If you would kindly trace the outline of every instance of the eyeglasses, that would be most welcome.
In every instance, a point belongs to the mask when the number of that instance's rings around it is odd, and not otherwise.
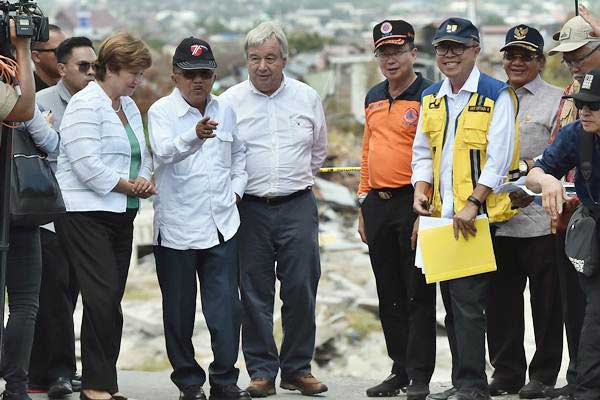
[[[177,72],[177,74],[182,75],[185,79],[189,80],[193,80],[199,77],[204,80],[212,79],[214,75],[214,71],[213,70],[203,69],[200,69],[196,70],[184,70],[180,72]]]
[[[269,55],[265,57],[251,56],[250,55],[247,59],[249,63],[250,64],[255,65],[259,65],[263,59],[264,59],[266,63],[270,65],[275,63],[276,62],[281,58],[275,55]]]
[[[56,53],[57,48],[52,48],[50,49],[33,49],[33,51],[42,52],[49,52]]]
[[[90,69],[95,70],[95,66],[94,63],[86,62],[79,62],[74,65],[77,65],[80,73],[87,73]]]
[[[600,102],[586,102],[579,100],[574,99],[574,102],[575,106],[578,110],[582,110],[585,106],[586,107],[591,111],[599,111],[600,109]]]
[[[569,68],[580,68],[584,62],[586,60],[595,52],[599,49],[600,49],[600,45],[598,45],[592,50],[584,56],[578,59],[570,60],[565,59],[563,55],[562,63],[566,65]]]
[[[396,50],[384,52],[382,51],[376,51],[375,56],[375,57],[380,59],[381,60],[386,60],[392,58],[399,58],[404,54],[409,52],[413,49],[409,49],[401,50],[403,49],[400,49]]]
[[[477,46],[456,45],[452,45],[442,44],[434,47],[436,55],[441,56],[446,56],[450,50],[454,55],[459,56],[463,54],[468,48],[472,48]]]
[[[513,61],[520,60],[523,62],[527,63],[537,59],[537,55],[533,54],[522,54],[504,52],[504,59],[508,61]]]

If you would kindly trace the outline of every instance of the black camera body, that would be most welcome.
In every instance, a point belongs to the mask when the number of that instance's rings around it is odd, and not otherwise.
[[[17,37],[30,37],[33,42],[47,42],[49,39],[49,27],[48,18],[44,16],[42,12],[35,1],[31,0],[20,0],[16,1],[4,0],[0,0],[0,36],[2,49],[0,50],[3,55],[10,55],[10,20],[13,20],[15,24]]]

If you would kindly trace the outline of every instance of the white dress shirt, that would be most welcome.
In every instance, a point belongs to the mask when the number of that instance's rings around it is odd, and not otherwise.
[[[314,184],[314,177],[325,160],[327,152],[327,133],[325,117],[320,99],[315,90],[303,83],[285,76],[278,90],[268,96],[256,89],[249,80],[240,83],[227,90],[221,97],[231,104],[236,113],[239,133],[246,146],[248,181],[246,193],[262,197],[283,196],[305,189]]]
[[[514,155],[515,112],[512,100],[509,94],[505,89],[499,96],[494,105],[493,116],[487,136],[486,162],[477,183],[493,189],[504,182]],[[440,183],[440,191],[442,198],[442,205],[441,218],[452,218],[454,214],[452,166],[456,123],[457,118],[467,104],[471,95],[477,91],[480,73],[475,66],[465,83],[457,94],[453,93],[449,79],[445,78],[436,99],[440,99],[447,96],[447,103],[448,123],[446,137],[442,152]],[[412,167],[413,171],[412,182],[414,186],[419,180],[431,184],[433,180],[433,164],[429,142],[429,138],[422,132],[422,120],[423,110],[421,110],[415,138],[413,145],[413,154]]]
[[[238,137],[235,114],[230,106],[214,96],[210,96],[204,115],[196,108],[190,106],[176,87],[171,94],[160,99],[151,106],[148,113],[150,142],[154,155],[156,184],[158,193],[154,201],[155,214],[154,221],[154,244],[158,244],[158,237],[160,232],[160,245],[179,250],[211,248],[219,244],[218,231],[226,241],[234,236],[240,224],[240,220],[236,204],[236,194],[242,198],[247,181],[245,147]],[[205,115],[218,123],[214,138],[200,140],[196,134],[196,125]]]
[[[95,82],[90,82],[87,86],[72,97],[66,108],[60,127],[61,136],[56,177],[59,183],[67,211],[104,211],[121,213],[126,211],[127,198],[125,194],[112,191],[121,179],[129,180],[131,157],[131,146],[124,126],[112,107],[112,101],[100,86]],[[141,154],[141,164],[138,176],[150,180],[152,172],[152,160],[146,145],[141,115],[134,101],[129,97],[120,97],[123,110],[140,146]]]

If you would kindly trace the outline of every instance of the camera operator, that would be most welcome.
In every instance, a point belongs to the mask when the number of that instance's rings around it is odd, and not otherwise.
[[[33,73],[31,67],[30,38],[26,37],[17,37],[14,21],[10,20],[10,39],[16,51],[16,61],[18,65],[20,82],[21,96],[18,96],[15,90],[11,85],[11,82],[0,82],[0,121],[24,121],[33,118],[34,113],[35,97]]]

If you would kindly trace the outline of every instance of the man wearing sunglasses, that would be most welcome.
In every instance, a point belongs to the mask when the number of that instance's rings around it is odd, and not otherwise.
[[[414,264],[414,252],[411,248],[411,228],[416,217],[412,209],[413,188],[410,181],[411,175],[412,146],[419,115],[420,100],[423,90],[433,83],[414,72],[413,65],[417,56],[417,50],[414,44],[414,29],[408,22],[400,20],[386,20],[376,25],[373,29],[375,56],[385,80],[370,89],[365,99],[365,122],[361,168],[361,178],[357,196],[360,203],[358,230],[362,240],[369,246],[369,254],[376,282],[379,301],[379,313],[389,356],[393,362],[391,373],[383,382],[367,390],[367,397],[386,397],[398,395],[401,390],[406,391],[409,400],[424,400],[429,393],[429,384],[435,365],[435,285],[427,285],[423,274]]]
[[[557,114],[557,119],[551,135],[550,143],[556,139],[560,128],[578,119],[579,113],[570,95],[578,92],[584,75],[591,70],[600,67],[600,24],[591,25],[590,21],[598,21],[584,6],[580,5],[580,15],[569,20],[553,37],[559,44],[549,52],[549,55],[557,55],[562,56],[564,66],[568,68],[573,78],[573,82],[567,86],[563,93],[566,97],[561,101]],[[565,204],[561,217],[557,220],[551,220],[556,227],[556,258],[562,304],[562,309],[570,360],[566,376],[567,386],[555,389],[549,389],[545,391],[546,397],[556,397],[562,395],[569,395],[573,393],[577,372],[579,341],[584,318],[585,298],[574,270],[571,263],[565,255],[564,244],[566,226],[572,213],[579,202],[576,197]],[[574,174],[571,170],[564,178],[571,183],[574,179]]]
[[[569,171],[576,167],[575,180],[575,188],[582,205],[590,210],[598,209],[600,196],[600,122],[600,69],[594,69],[583,76],[580,92],[565,97],[572,100],[579,114],[579,120],[562,127],[556,140],[547,148],[527,177],[527,187],[533,191],[542,194],[543,206],[551,218],[556,220],[563,211],[564,202],[568,199],[564,188],[559,180]],[[600,350],[597,339],[600,335],[600,277],[597,273],[590,277],[576,271],[572,264],[571,266],[585,296],[584,320],[579,343],[579,352],[577,360],[575,381],[571,382],[574,386],[570,396],[561,396],[560,399],[592,400],[600,398]],[[580,168],[582,164],[580,142],[586,135],[592,135],[592,169],[589,185],[585,182]]]
[[[60,398],[80,389],[80,379],[74,379],[76,372],[75,337],[74,333],[73,314],[79,292],[74,273],[67,261],[52,223],[42,227],[40,236],[42,247],[42,276],[40,292],[40,307],[38,313],[29,371],[30,383],[28,388],[32,391],[48,391],[49,398]],[[52,127],[58,132],[66,106],[73,95],[88,85],[94,78],[93,64],[96,56],[91,40],[85,37],[72,37],[61,42],[54,52],[58,62],[57,67],[61,79],[54,85],[40,91],[36,94],[36,103],[40,110],[51,116]],[[56,167],[56,154],[47,154],[52,167]]]
[[[236,204],[243,196],[247,180],[245,147],[238,137],[235,114],[230,105],[210,93],[216,78],[215,71],[217,67],[210,45],[204,40],[188,37],[179,44],[174,54],[172,79],[176,86],[172,93],[154,103],[148,111],[150,141],[154,155],[156,185],[158,194],[154,202],[154,251],[157,273],[163,299],[163,318],[167,353],[173,369],[171,379],[180,390],[180,400],[206,400],[202,387],[206,380],[206,372],[196,361],[192,340],[196,310],[197,278],[200,284],[203,314],[210,333],[214,361],[209,365],[210,398],[214,400],[237,399],[250,399],[250,395],[237,386],[239,371],[235,366],[238,356],[241,319],[241,304],[238,289],[237,233],[240,221]]]
[[[36,86],[36,92],[49,87],[54,86],[61,78],[60,73],[58,72],[56,52],[58,45],[66,39],[66,36],[58,26],[51,24],[49,26],[49,40],[46,42],[32,42],[31,47],[31,57],[34,64],[34,75]]]
[[[489,388],[492,395],[519,393],[520,398],[544,398],[543,391],[554,386],[561,365],[563,337],[558,278],[554,254],[555,236],[551,234],[549,218],[540,205],[532,202],[533,198],[522,192],[515,195],[511,193],[513,204],[520,206],[520,213],[498,227],[495,240],[495,254],[498,271],[492,274],[487,312],[489,356],[494,369]],[[545,82],[540,75],[545,66],[544,41],[538,30],[526,25],[517,25],[507,32],[505,46],[501,49],[503,53],[503,66],[508,78],[509,85],[515,90],[519,100],[519,141],[520,153],[519,172],[524,176],[533,165],[533,158],[539,156],[547,146],[561,96],[562,90]],[[527,361],[523,344],[525,327],[523,293],[528,279],[536,342],[536,350],[529,366],[529,383],[524,386],[527,372]]]
[[[503,183],[508,175],[518,175],[518,137],[515,132],[517,101],[514,91],[506,84],[480,72],[475,64],[480,49],[479,31],[470,21],[460,18],[449,18],[441,24],[434,35],[433,44],[435,48],[437,65],[446,78],[425,89],[421,103],[420,117],[413,146],[412,181],[415,187],[413,206],[418,215],[449,218],[453,219],[455,240],[460,234],[466,239],[477,234],[474,224],[477,215],[486,213],[493,224],[510,219],[515,213],[507,194],[493,194],[492,189]],[[485,347],[486,317],[485,312],[490,274],[479,274],[441,282],[440,287],[446,311],[445,320],[452,357],[452,389],[428,397],[432,399],[480,400],[490,399],[486,374]]]

